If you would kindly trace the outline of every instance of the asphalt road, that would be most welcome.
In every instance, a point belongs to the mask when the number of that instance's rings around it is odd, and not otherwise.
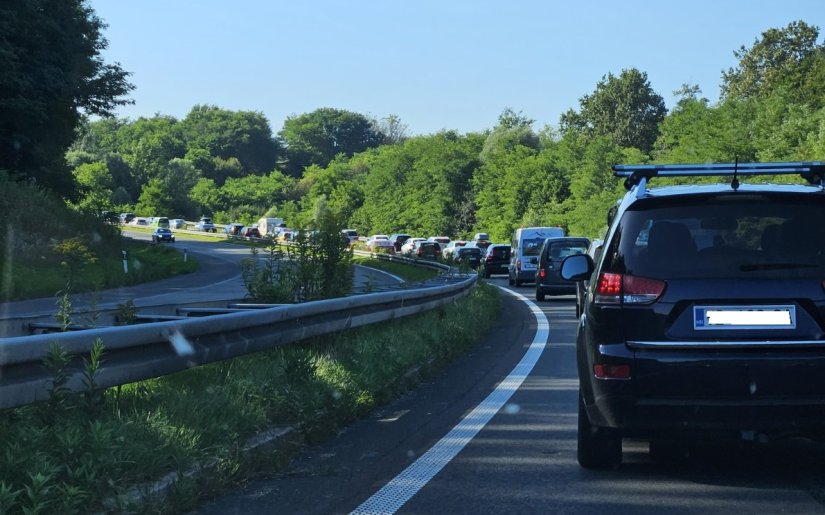
[[[825,481],[821,465],[825,456],[818,446],[793,441],[756,447],[736,446],[697,449],[686,461],[659,463],[649,459],[646,443],[624,441],[624,463],[618,470],[598,472],[581,469],[575,459],[577,392],[574,342],[576,326],[573,297],[559,297],[537,304],[549,322],[549,333],[542,351],[533,342],[538,323],[524,302],[506,294],[497,326],[471,353],[456,361],[438,377],[346,429],[326,443],[308,449],[285,470],[253,481],[243,488],[207,502],[195,514],[348,513],[357,509],[405,470],[427,453],[426,478],[402,476],[399,491],[368,506],[380,514],[394,511],[392,495],[408,495],[399,513],[592,513],[630,514],[647,513],[824,513],[825,509],[815,498]],[[527,354],[541,354],[526,379],[489,421],[470,431],[449,432],[493,391]],[[469,442],[433,474],[443,453],[433,455],[433,446],[452,445],[461,438]],[[532,298],[530,287],[510,288]],[[497,278],[492,281],[504,287],[506,280]]]
[[[80,311],[94,305],[94,309],[113,309],[130,299],[139,307],[219,301],[241,301],[247,293],[240,276],[240,261],[251,256],[250,247],[226,243],[187,240],[185,236],[178,235],[178,241],[172,245],[180,251],[196,257],[200,265],[198,271],[138,285],[107,290],[90,294],[77,294],[72,297],[73,309]],[[4,319],[28,316],[52,316],[56,310],[56,298],[44,298],[0,303],[0,319]],[[399,279],[382,271],[356,266],[354,284],[355,289],[365,287],[376,288],[399,283]],[[133,232],[126,230],[123,235],[140,240],[151,240],[151,233]]]

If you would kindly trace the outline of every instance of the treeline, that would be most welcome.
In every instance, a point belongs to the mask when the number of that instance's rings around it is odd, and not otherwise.
[[[293,226],[309,227],[321,211],[332,211],[344,223],[365,233],[405,231],[419,235],[467,235],[478,230],[488,232],[498,241],[506,241],[514,227],[525,225],[562,225],[572,234],[596,236],[605,228],[605,210],[623,193],[610,172],[610,165],[623,162],[713,162],[823,159],[825,152],[825,48],[819,41],[818,28],[799,21],[782,28],[766,30],[751,46],[737,49],[738,66],[722,73],[721,99],[712,105],[696,86],[687,84],[674,93],[679,101],[668,113],[662,96],[651,87],[645,72],[629,68],[616,75],[608,73],[577,106],[562,115],[557,131],[548,127],[535,133],[532,119],[506,108],[494,128],[484,132],[461,134],[451,131],[407,138],[397,116],[378,121],[343,110],[323,109],[287,119],[276,136],[261,113],[227,111],[213,106],[195,106],[183,121],[164,116],[127,121],[109,119],[86,124],[68,157],[84,196],[79,205],[134,210],[148,215],[187,216],[211,214],[220,222],[251,222],[265,214],[283,217]]]
[[[496,241],[506,241],[514,227],[525,225],[562,225],[572,234],[596,236],[605,228],[605,210],[623,193],[610,171],[610,165],[623,162],[713,162],[823,159],[825,152],[825,50],[817,28],[800,21],[765,31],[750,45],[736,50],[737,66],[722,72],[721,99],[712,104],[695,85],[687,84],[674,93],[678,100],[670,113],[643,71],[631,68],[608,74],[552,127],[535,130],[533,119],[507,108],[492,129],[463,135],[453,131],[407,138],[404,124],[394,115],[379,121],[347,110],[324,108],[288,118],[276,134],[263,114],[198,104],[181,120],[162,115],[134,120],[106,118],[90,122],[68,116],[57,124],[25,123],[25,106],[42,108],[30,114],[39,119],[49,115],[49,99],[72,99],[59,112],[108,114],[132,87],[118,65],[104,65],[98,56],[106,41],[99,35],[103,25],[82,1],[74,0],[65,15],[78,21],[66,28],[44,23],[7,34],[10,48],[20,45],[20,52],[0,53],[9,70],[4,76],[13,100],[0,105],[0,172],[51,190],[76,209],[90,213],[133,211],[146,215],[193,218],[207,213],[219,223],[250,223],[265,215],[281,217],[294,227],[313,227],[320,213],[332,213],[342,223],[365,233],[403,231],[420,235],[445,234],[456,236],[488,231]],[[67,91],[26,89],[26,71],[38,66],[21,67],[32,34],[46,29],[59,32],[50,35],[86,52],[91,65],[79,71],[47,69]],[[65,127],[75,128],[75,142],[57,159],[53,146],[65,140]],[[5,14],[46,16],[43,11],[17,6]],[[53,125],[62,131],[55,141],[40,133]],[[60,56],[34,54],[45,61],[60,62]]]

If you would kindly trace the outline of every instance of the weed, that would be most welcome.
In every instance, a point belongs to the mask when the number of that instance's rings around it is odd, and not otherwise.
[[[127,325],[134,324],[137,320],[137,309],[132,299],[128,299],[125,303],[118,304],[115,319],[117,325]]]
[[[103,364],[103,345],[96,341],[81,373],[86,389],[79,395],[67,391],[69,357],[62,347],[53,344],[43,363],[52,375],[49,402],[0,412],[0,513],[81,513],[105,511],[103,499],[115,499],[112,509],[130,509],[118,496],[133,485],[155,480],[171,472],[181,473],[210,457],[217,457],[216,468],[201,481],[188,480],[176,485],[174,498],[145,508],[163,513],[176,509],[190,509],[204,489],[213,490],[214,485],[235,483],[258,466],[268,466],[283,456],[261,461],[261,455],[245,457],[239,450],[243,442],[263,430],[288,424],[298,427],[309,442],[321,440],[344,424],[361,417],[410,386],[409,370],[420,370],[416,377],[424,377],[469,348],[495,319],[498,303],[494,288],[480,285],[466,298],[438,310],[314,339],[300,344],[188,370],[180,373],[100,392],[96,379]]]

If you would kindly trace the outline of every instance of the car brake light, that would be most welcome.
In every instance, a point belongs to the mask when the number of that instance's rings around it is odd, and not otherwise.
[[[516,269],[520,269],[522,265],[522,263],[520,259],[517,259],[516,262]]]
[[[594,367],[594,376],[599,379],[630,379],[631,377],[629,365],[596,364]]]
[[[635,276],[611,273],[602,273],[599,278],[594,298],[595,304],[650,304],[658,300],[665,290],[666,285],[665,281]]]
[[[545,278],[546,274],[546,272],[544,269],[540,269],[538,273],[539,278]]]

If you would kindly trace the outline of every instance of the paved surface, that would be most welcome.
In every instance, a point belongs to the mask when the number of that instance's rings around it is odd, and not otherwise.
[[[181,238],[173,245],[179,250],[195,257],[200,265],[196,272],[133,286],[101,291],[94,294],[80,294],[72,296],[73,309],[80,312],[94,304],[97,309],[115,309],[118,305],[130,300],[138,307],[220,301],[241,301],[247,293],[240,276],[240,260],[251,257],[250,248],[239,245],[188,240]],[[56,297],[0,303],[0,320],[20,317],[51,316],[56,312]],[[398,283],[398,279],[380,271],[358,266],[355,271],[354,288],[362,288],[367,286],[375,288]],[[137,239],[150,240],[150,234],[137,232],[127,234]]]
[[[649,459],[646,443],[625,441],[623,466],[616,471],[594,472],[580,468],[575,459],[577,394],[574,336],[577,324],[573,297],[558,297],[538,304],[549,320],[550,332],[546,347],[533,370],[506,405],[444,469],[399,509],[400,513],[592,513],[596,514],[681,513],[823,513],[825,509],[808,491],[825,481],[820,464],[825,456],[808,448],[784,445],[700,450],[686,462],[660,464]],[[256,480],[242,488],[206,503],[197,514],[318,514],[350,512],[379,490],[444,436],[506,376],[525,353],[535,333],[535,322],[524,304],[506,295],[497,326],[479,345],[436,378],[344,430],[329,442],[307,449],[286,471]],[[530,287],[514,289],[532,298]],[[493,280],[503,286],[505,279]]]

